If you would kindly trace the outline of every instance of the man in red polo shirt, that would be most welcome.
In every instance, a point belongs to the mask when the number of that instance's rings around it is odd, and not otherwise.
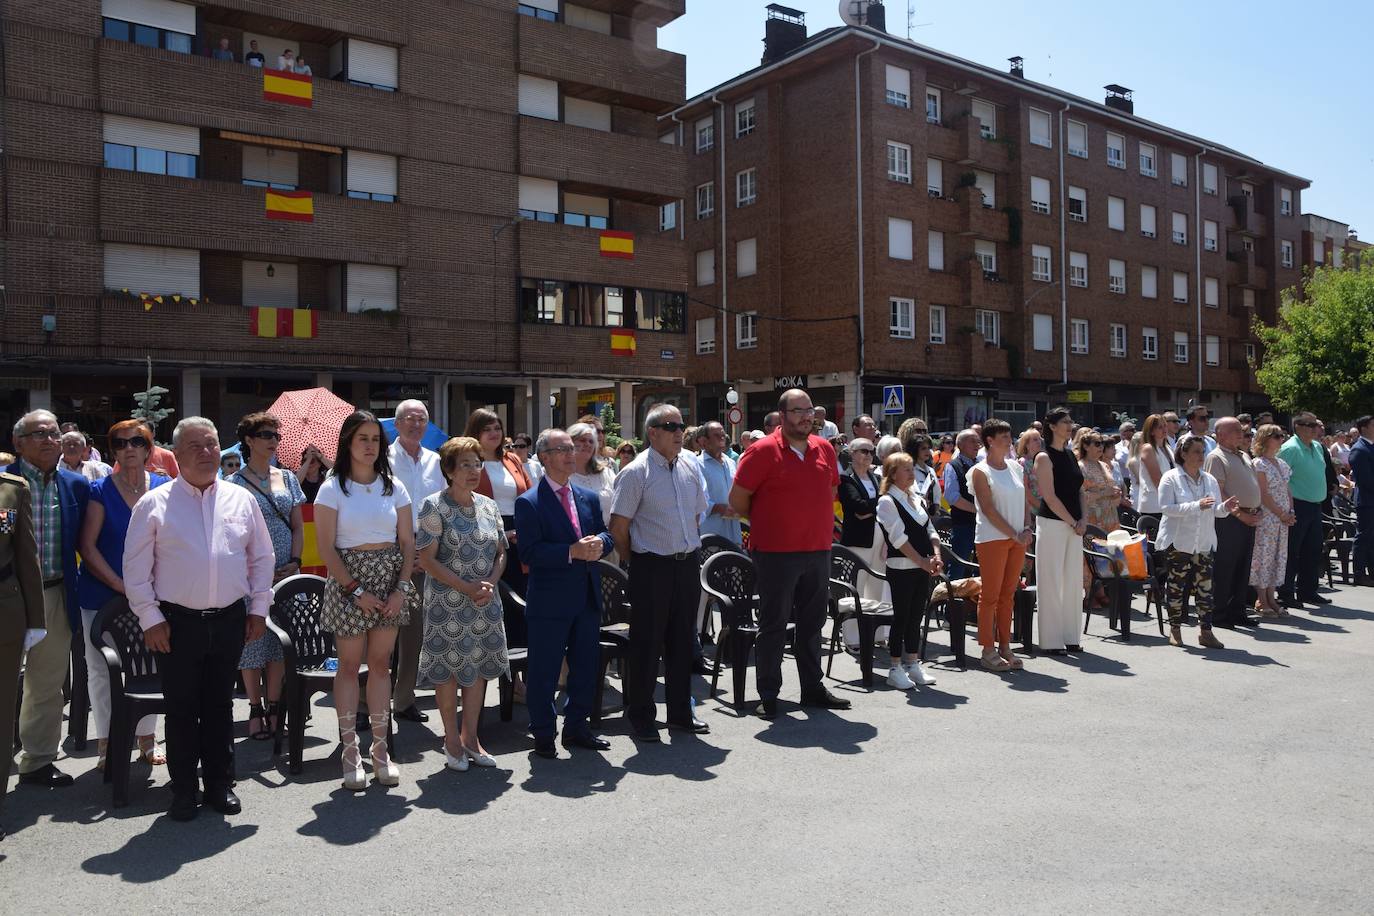
[[[758,574],[760,630],[755,647],[757,684],[762,700],[757,713],[767,720],[776,717],[787,625],[795,606],[797,634],[795,651],[803,705],[847,710],[850,701],[834,696],[822,683],[821,632],[826,618],[835,493],[839,481],[836,451],[825,439],[810,433],[815,412],[807,392],[792,388],[781,395],[778,406],[782,424],[769,435],[755,442],[740,458],[730,496],[731,507],[750,520],[750,549]]]

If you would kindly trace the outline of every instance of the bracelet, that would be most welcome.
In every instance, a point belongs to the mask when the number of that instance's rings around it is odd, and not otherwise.
[[[356,578],[351,580],[342,587],[344,591],[351,594],[359,585],[359,582]]]

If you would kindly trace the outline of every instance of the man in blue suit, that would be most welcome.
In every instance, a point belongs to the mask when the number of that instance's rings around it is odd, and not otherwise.
[[[64,701],[62,689],[68,670],[73,633],[81,632],[80,611],[76,595],[77,577],[76,544],[89,497],[89,482],[82,476],[60,468],[60,433],[57,417],[47,410],[35,410],[23,416],[13,427],[13,440],[19,459],[4,470],[24,478],[29,486],[34,528],[43,580],[45,634],[30,637],[20,717],[20,737],[23,750],[19,765],[19,783],[51,787],[71,786],[73,778],[54,767],[60,744]]]
[[[1347,458],[1357,490],[1356,499],[1356,511],[1357,527],[1353,554],[1355,570],[1355,585],[1374,586],[1374,417],[1365,414],[1354,423],[1359,437],[1351,448]]]
[[[515,502],[515,519],[521,561],[530,569],[525,599],[528,630],[528,666],[526,696],[536,755],[555,759],[556,712],[553,698],[562,662],[565,656],[569,667],[566,683],[567,698],[562,739],[565,748],[608,749],[610,743],[592,733],[588,725],[599,670],[602,605],[599,574],[594,564],[612,550],[612,540],[605,527],[598,494],[569,483],[574,469],[573,442],[565,431],[552,429],[541,432],[534,447],[546,473],[538,485],[522,494]]]

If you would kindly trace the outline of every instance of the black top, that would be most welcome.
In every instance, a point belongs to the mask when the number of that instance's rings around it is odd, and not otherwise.
[[[1044,452],[1050,460],[1053,471],[1053,490],[1067,512],[1075,519],[1082,519],[1081,494],[1084,478],[1077,460],[1068,447],[1059,450],[1046,446]],[[1046,501],[1042,499],[1036,514],[1040,517],[1059,520],[1059,516],[1051,509]]]
[[[960,495],[970,503],[974,502],[974,498],[969,486],[968,473],[976,464],[978,460],[965,457],[962,453],[957,453],[950,463],[954,470],[958,484]],[[951,520],[955,526],[976,527],[976,513],[959,508],[951,503],[950,512]]]
[[[874,488],[875,496],[870,498],[861,481],[852,469],[840,475],[838,495],[843,511],[842,530],[840,543],[845,546],[869,548],[873,545],[874,530],[878,497],[879,480],[871,470],[867,476]],[[857,515],[867,515],[869,518],[859,519]]]

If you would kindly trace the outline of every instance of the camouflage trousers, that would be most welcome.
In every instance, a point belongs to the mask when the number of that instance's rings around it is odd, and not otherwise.
[[[1191,554],[1176,550],[1171,547],[1166,551],[1166,600],[1171,628],[1181,626],[1189,590],[1195,596],[1199,625],[1204,628],[1211,629],[1214,604],[1213,597],[1213,580],[1214,552]]]

